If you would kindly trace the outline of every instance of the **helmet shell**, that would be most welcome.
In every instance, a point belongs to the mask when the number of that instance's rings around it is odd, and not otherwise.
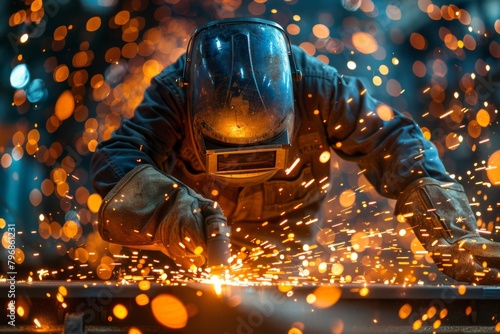
[[[186,87],[189,129],[198,159],[207,173],[229,185],[238,186],[247,186],[268,180],[279,170],[285,168],[289,148],[294,125],[294,112],[293,79],[300,80],[300,72],[296,68],[289,39],[282,27],[275,22],[254,18],[234,18],[210,22],[196,30],[188,44],[186,60],[183,76],[179,81],[181,87]]]
[[[198,29],[193,35],[187,57],[187,87],[188,107],[194,135],[199,146],[204,146],[200,141],[200,136],[228,145],[254,145],[270,140],[287,129],[292,134],[294,107],[292,71],[290,62],[291,48],[284,32],[280,26],[274,22],[257,19],[226,19],[212,22]]]

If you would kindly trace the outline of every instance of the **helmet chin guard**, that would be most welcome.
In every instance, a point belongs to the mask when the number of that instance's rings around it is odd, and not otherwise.
[[[182,87],[186,87],[191,135],[200,161],[207,173],[233,185],[244,186],[265,181],[274,175],[278,170],[286,168],[287,156],[294,124],[293,78],[300,78],[300,73],[296,69],[290,42],[283,28],[274,22],[253,18],[220,20],[208,23],[195,31],[188,44],[186,63],[183,77],[178,81]]]

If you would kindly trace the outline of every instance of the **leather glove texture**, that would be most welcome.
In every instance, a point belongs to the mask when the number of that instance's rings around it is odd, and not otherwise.
[[[443,273],[459,281],[489,285],[500,285],[500,243],[491,241],[479,235],[477,223],[462,186],[457,183],[446,183],[430,178],[422,178],[409,185],[397,200],[395,214],[402,215],[412,228],[417,237],[424,247],[430,254],[434,262]]]
[[[227,222],[220,207],[215,202],[203,197],[181,182],[150,165],[141,165],[129,172],[105,197],[99,211],[99,232],[106,241],[135,248],[159,250],[175,261],[179,265],[186,269],[190,268],[193,264],[199,267],[206,263],[206,246],[205,223],[215,220]]]

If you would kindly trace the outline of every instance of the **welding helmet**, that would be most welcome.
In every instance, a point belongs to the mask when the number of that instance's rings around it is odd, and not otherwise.
[[[285,168],[294,124],[294,111],[293,80],[301,77],[294,63],[290,41],[282,27],[275,22],[253,18],[234,18],[211,22],[201,27],[194,32],[188,44],[185,67],[183,77],[179,79],[179,84],[186,89],[191,136],[200,162],[207,173],[232,185],[244,186],[262,182],[270,178],[279,170]]]

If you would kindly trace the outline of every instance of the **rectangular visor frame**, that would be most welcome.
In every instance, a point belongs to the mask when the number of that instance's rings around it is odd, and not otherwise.
[[[211,140],[203,136],[205,148],[207,169],[208,174],[246,174],[274,170],[285,169],[288,150],[290,146],[288,132],[286,130],[272,139],[259,145],[249,146],[236,146],[232,147]]]

